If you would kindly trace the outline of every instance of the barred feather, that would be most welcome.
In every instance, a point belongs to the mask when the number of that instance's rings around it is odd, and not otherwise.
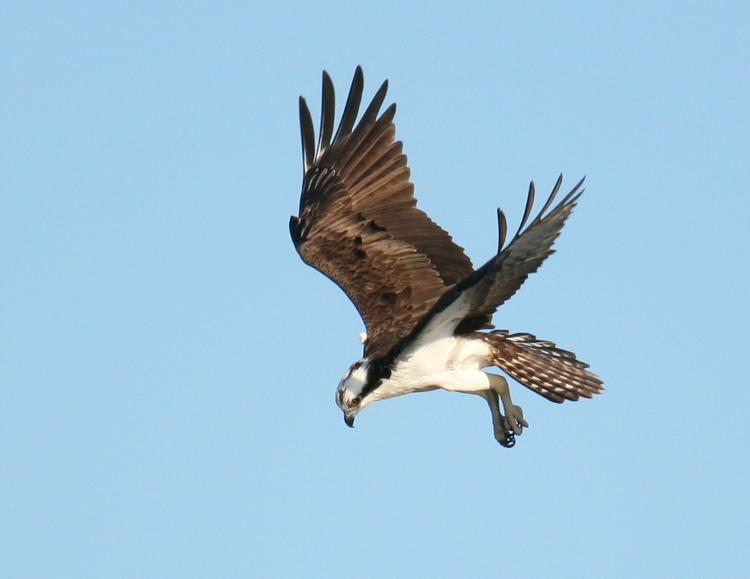
[[[553,342],[537,339],[534,335],[526,333],[509,334],[508,330],[499,330],[488,333],[477,333],[473,335],[490,343],[495,351],[494,364],[525,386],[551,401],[561,403],[565,400],[577,400],[582,396],[588,398],[603,391],[603,382],[594,374],[587,370],[588,364],[577,359],[574,353],[557,347]]]

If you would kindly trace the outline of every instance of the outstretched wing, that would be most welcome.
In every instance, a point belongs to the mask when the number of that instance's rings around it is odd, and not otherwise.
[[[582,192],[583,178],[553,209],[548,212],[562,183],[561,174],[543,207],[534,219],[527,224],[534,203],[535,189],[533,181],[530,185],[525,211],[518,230],[508,245],[504,247],[507,229],[506,219],[502,211],[498,210],[499,238],[497,255],[445,293],[412,334],[414,338],[424,330],[463,334],[485,327],[495,310],[518,290],[529,275],[537,270],[552,250],[552,246]]]
[[[295,247],[304,261],[330,278],[350,297],[365,322],[368,334],[364,354],[374,359],[384,356],[398,341],[406,337],[446,290],[473,271],[470,260],[448,234],[417,208],[402,143],[395,140],[395,103],[378,116],[387,90],[387,80],[380,88],[356,125],[364,84],[362,70],[357,67],[339,126],[334,136],[335,101],[333,84],[327,73],[323,73],[322,107],[319,138],[316,145],[312,119],[305,100],[300,96],[300,113],[304,176],[298,216],[290,218],[290,231]]]
[[[562,184],[562,175],[560,175],[547,201],[535,218],[526,226],[533,207],[535,196],[534,182],[530,184],[524,215],[515,235],[507,247],[503,248],[507,230],[506,220],[502,211],[498,210],[499,239],[498,244],[498,254],[475,272],[472,276],[460,284],[460,291],[468,301],[473,317],[493,314],[496,309],[516,292],[531,273],[536,271],[547,257],[553,253],[552,246],[581,194],[584,177],[548,214],[547,212]]]

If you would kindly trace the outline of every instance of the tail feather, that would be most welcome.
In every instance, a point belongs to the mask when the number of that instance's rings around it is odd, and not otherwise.
[[[566,400],[578,400],[581,396],[589,398],[603,390],[603,381],[588,370],[588,364],[577,359],[574,353],[557,347],[553,342],[538,339],[533,335],[526,333],[509,334],[508,330],[498,330],[493,332],[476,334],[492,345],[494,349],[493,363],[519,382],[549,400],[560,403]]]

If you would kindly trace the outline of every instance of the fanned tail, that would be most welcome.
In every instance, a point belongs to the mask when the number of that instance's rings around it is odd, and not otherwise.
[[[488,333],[475,333],[494,347],[494,364],[522,384],[551,401],[561,403],[565,400],[577,400],[582,396],[588,398],[603,391],[603,382],[599,377],[587,370],[588,364],[576,359],[575,353],[558,348],[553,342],[538,339],[533,335],[526,333],[509,334],[508,330],[499,330]]]

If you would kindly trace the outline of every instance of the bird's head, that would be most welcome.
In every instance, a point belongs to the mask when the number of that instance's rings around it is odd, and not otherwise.
[[[357,413],[369,403],[366,397],[363,397],[363,391],[368,381],[369,371],[369,362],[365,359],[354,363],[343,377],[338,386],[336,393],[336,403],[344,414],[345,423],[350,427],[354,427],[354,420]]]

